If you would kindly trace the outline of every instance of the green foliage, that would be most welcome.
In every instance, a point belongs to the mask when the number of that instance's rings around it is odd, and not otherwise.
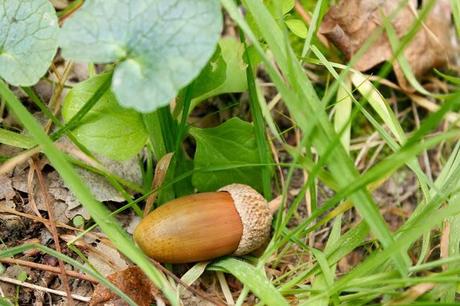
[[[425,20],[436,1],[427,1],[407,35],[397,35],[389,19],[381,25],[403,72],[417,92],[409,93],[387,86],[386,90],[395,98],[392,104],[378,88],[392,67],[385,64],[377,79],[350,69],[352,64],[342,64],[335,48],[323,45],[317,33],[327,6],[338,1],[276,0],[221,0],[241,39],[229,35],[221,39],[222,15],[218,0],[85,0],[77,0],[59,12],[65,23],[60,38],[64,58],[91,63],[91,78],[72,87],[65,98],[61,114],[53,114],[47,101],[42,101],[32,87],[22,89],[58,129],[48,136],[37,121],[4,82],[0,80],[0,113],[7,105],[7,114],[25,127],[23,133],[7,119],[0,128],[0,144],[26,150],[39,148],[95,221],[80,237],[98,226],[119,250],[140,267],[175,306],[185,288],[172,285],[148,260],[112,216],[143,203],[151,192],[155,164],[168,153],[174,153],[164,181],[157,191],[156,205],[195,191],[212,191],[231,183],[248,184],[262,192],[266,198],[280,194],[286,209],[280,209],[274,219],[272,240],[260,257],[244,257],[250,262],[229,258],[196,264],[181,279],[189,286],[207,270],[230,273],[244,285],[235,305],[244,305],[250,292],[258,298],[259,304],[284,305],[293,300],[300,305],[335,305],[453,303],[457,300],[460,268],[460,183],[460,143],[453,148],[452,141],[458,141],[457,117],[460,93],[453,93],[460,83],[454,69],[447,74],[436,71],[449,85],[441,87],[446,96],[430,94],[413,75],[404,50],[419,29],[430,25]],[[3,0],[0,6],[0,77],[13,85],[33,85],[45,74],[56,51],[58,31],[56,14],[47,0]],[[129,203],[114,212],[96,201],[70,164],[68,157],[52,144],[66,134],[84,153],[93,152],[118,160],[130,159],[147,145],[148,154],[143,188],[98,169]],[[413,184],[417,190],[411,214],[399,216],[400,228],[390,227],[382,212],[387,206],[374,196],[374,189],[402,168],[416,177]],[[248,101],[252,123],[233,118],[214,128],[191,127],[189,114],[201,101],[226,93],[241,93],[242,101]],[[0,257],[10,257],[34,248],[54,256],[93,276],[133,306],[133,301],[96,271],[62,254],[39,245],[24,244],[0,251]],[[401,98],[418,102],[429,95],[431,116],[397,102]],[[350,271],[343,270],[342,260],[350,254],[364,256]],[[184,140],[189,134],[196,142],[195,156],[191,161],[184,149]],[[455,29],[460,32],[460,6],[456,0],[450,0]],[[279,176],[273,179],[273,163],[270,145],[280,151]],[[110,72],[95,76],[95,63],[109,63]],[[299,17],[296,2],[312,17],[307,26]],[[119,184],[145,194],[135,200]],[[430,161],[441,155],[435,176],[430,173]],[[71,220],[75,226],[83,228],[86,222],[80,215]],[[443,256],[434,251],[440,239]],[[255,73],[261,59],[264,74]],[[82,7],[68,19],[68,14],[82,3]],[[0,298],[0,305],[10,305],[8,300]],[[431,82],[431,89],[435,94],[437,82]],[[25,281],[28,274],[22,273],[18,278]],[[307,203],[307,216],[300,208]],[[0,156],[0,162],[8,161],[8,157]],[[359,215],[346,213],[353,208]],[[79,166],[91,168],[82,161]]]
[[[87,210],[101,229],[120,251],[124,254],[140,267],[153,282],[165,295],[169,299],[173,305],[178,305],[177,297],[163,274],[158,271],[149,261],[139,248],[136,247],[126,232],[114,217],[110,215],[110,211],[103,205],[100,202],[96,201],[85,183],[81,179],[75,170],[62,152],[56,148],[53,142],[43,130],[41,126],[35,118],[30,114],[4,82],[0,80],[0,94],[3,98],[10,109],[29,132],[36,142],[41,144],[43,152],[45,153],[51,164],[57,171],[65,183],[68,187]]]
[[[133,110],[126,109],[118,105],[115,95],[109,90],[101,97],[97,103],[86,115],[79,123],[79,126],[73,130],[74,134],[82,144],[92,151],[115,160],[125,160],[131,158],[139,152],[145,144],[148,136],[144,127],[141,115]],[[63,118],[67,122],[83,107],[86,102],[109,76],[109,74],[101,74],[78,84],[68,93],[64,101],[62,112]]]
[[[292,33],[301,38],[305,38],[304,39],[307,37],[308,29],[303,21],[299,19],[289,19],[285,21],[285,23],[286,25]]]
[[[193,98],[191,108],[192,109],[203,100],[215,96],[226,93],[237,93],[247,90],[246,65],[243,60],[244,47],[237,39],[230,37],[220,39],[219,45],[220,52],[215,55],[218,55],[215,61],[210,61],[206,69],[201,73],[199,78],[194,83],[193,88]]]
[[[14,256],[33,249],[38,250],[45,254],[48,254],[57,258],[71,265],[77,269],[92,276],[96,279],[102,284],[108,288],[113,292],[124,299],[125,303],[126,301],[128,305],[136,305],[131,298],[104,277],[98,272],[92,269],[89,265],[83,264],[76,260],[72,258],[40,244],[24,243],[22,245],[2,250],[0,250],[0,258],[5,258]]]
[[[0,129],[0,143],[5,144],[16,147],[21,148],[27,149],[32,147],[32,146],[36,144],[34,142],[30,137],[17,133],[4,129]]]
[[[166,105],[175,97],[178,91],[196,77],[212,55],[217,44],[222,26],[222,19],[219,2],[215,0],[182,1],[154,0],[122,1],[114,0],[89,0],[64,24],[60,37],[60,41],[64,56],[70,59],[98,63],[118,62],[112,81],[112,88],[121,105],[143,112],[149,112]]]
[[[214,54],[200,74],[194,81],[191,96],[199,101],[201,96],[205,96],[201,100],[202,100],[211,92],[215,89],[220,86],[225,82],[226,78],[227,65],[225,60],[223,57],[222,50],[220,46],[221,42],[220,41]]]
[[[262,189],[262,183],[260,179],[261,173],[261,167],[254,167],[260,163],[260,158],[257,152],[257,147],[254,128],[253,125],[238,118],[232,118],[218,127],[205,129],[193,128],[190,131],[191,135],[195,138],[197,146],[194,161],[195,172],[192,179],[193,184],[199,191],[214,191],[221,187],[233,183],[240,183],[249,185],[258,190]]]
[[[273,0],[264,0],[264,3],[269,11],[274,15],[272,16],[278,16],[277,12],[281,13],[282,17],[283,16],[287,14],[293,9],[295,4],[295,0],[285,0],[281,1]]]
[[[85,223],[85,219],[80,215],[76,215],[72,220],[73,225],[78,228],[83,227]]]
[[[0,297],[0,306],[10,306],[14,305],[11,301],[4,297]]]
[[[22,282],[26,281],[28,277],[27,273],[24,271],[22,271],[18,274],[17,279],[18,280]]]
[[[58,23],[54,8],[48,0],[2,0],[0,7],[0,76],[13,85],[29,86],[35,84],[46,73],[57,50]]]
[[[268,305],[287,306],[287,302],[260,270],[258,270],[253,266],[243,261],[232,258],[225,258],[218,261],[212,265],[212,267],[223,270],[230,273],[251,289],[251,290],[264,304]]]

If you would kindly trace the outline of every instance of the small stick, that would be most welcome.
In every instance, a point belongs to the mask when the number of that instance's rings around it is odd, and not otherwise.
[[[274,199],[269,202],[268,201],[268,206],[270,211],[272,215],[274,215],[280,206],[282,202],[282,196],[280,195]]]
[[[58,80],[56,87],[48,104],[48,107],[52,109],[53,114],[56,115],[60,109],[62,101],[59,99],[63,90],[65,83],[69,77],[71,71],[72,71],[73,64],[70,60],[65,64],[63,73],[61,76],[54,65],[51,66],[53,72]],[[53,121],[49,118],[44,127],[45,132],[48,134],[52,126]]]
[[[46,219],[42,217],[36,216],[11,209],[10,208],[0,207],[0,213],[14,215],[29,219],[35,222],[39,222],[44,224],[47,228],[49,225],[49,221]],[[56,225],[57,227],[64,228],[70,230],[82,232],[84,230],[77,228],[76,228],[60,222],[57,222]],[[100,238],[95,236],[95,238],[99,239]]]
[[[300,16],[309,27],[311,24],[311,18],[300,3],[301,2],[297,1],[295,3],[295,10]],[[318,32],[316,34],[319,40],[328,48],[329,48],[329,42],[327,38],[322,34]]]
[[[67,297],[67,294],[65,292],[48,288],[32,284],[27,282],[23,282],[12,278],[0,276],[0,281],[1,281],[28,288],[45,292],[53,294],[64,297]],[[90,302],[91,298],[89,297],[79,296],[81,295],[72,294],[72,298],[79,301],[86,302]]]
[[[0,262],[2,263],[19,265],[37,269],[57,274],[61,273],[60,269],[57,267],[37,263],[18,259],[10,258],[0,258]],[[100,283],[98,281],[92,277],[82,273],[74,271],[69,270],[65,270],[65,273],[69,276],[77,278],[83,280],[88,281],[92,283],[96,284]]]
[[[50,227],[48,228],[51,232],[53,239],[55,243],[55,247],[57,252],[62,253],[59,235],[57,231],[56,223],[54,213],[54,206],[51,202],[51,199],[47,189],[46,183],[44,179],[43,175],[37,161],[33,160],[31,164],[32,168],[35,172],[38,180],[38,184],[42,194],[44,198],[45,205],[48,212],[48,216]],[[73,300],[70,287],[67,276],[65,272],[65,268],[63,260],[58,258],[59,267],[61,272],[60,277],[63,283],[66,292],[68,297],[67,303],[71,306],[75,305]]]

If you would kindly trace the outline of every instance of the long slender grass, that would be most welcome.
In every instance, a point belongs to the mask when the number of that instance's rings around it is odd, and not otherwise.
[[[194,173],[260,166],[264,197],[270,200],[275,190],[281,192],[283,206],[276,215],[273,225],[273,237],[261,257],[246,256],[241,259],[229,257],[194,265],[180,279],[187,285],[193,285],[205,271],[218,271],[218,281],[229,298],[229,287],[221,272],[231,274],[244,285],[234,303],[243,306],[250,294],[256,295],[259,305],[375,305],[454,305],[458,300],[458,285],[460,281],[460,132],[454,124],[440,132],[447,115],[460,109],[460,78],[438,71],[437,76],[449,83],[449,94],[440,95],[429,91],[416,79],[404,54],[405,49],[423,27],[436,1],[426,1],[406,35],[399,39],[390,21],[409,1],[404,0],[369,38],[348,64],[338,64],[335,50],[333,59],[315,39],[325,11],[330,5],[329,1],[317,0],[312,6],[307,35],[298,54],[294,51],[292,39],[283,21],[282,2],[274,1],[270,8],[261,0],[220,0],[224,9],[236,24],[244,47],[250,111],[254,127],[260,164],[236,164],[189,170],[181,168],[184,161],[183,142],[188,130],[193,82],[181,92],[182,112],[176,117],[168,106],[142,117],[149,136],[143,186],[137,186],[100,169],[89,169],[108,177],[108,181],[126,196],[127,204],[112,213],[96,201],[71,165],[70,159],[54,146],[53,141],[67,134],[78,145],[71,132],[110,86],[110,72],[107,79],[80,111],[65,126],[54,116],[31,88],[23,89],[41,110],[59,129],[49,137],[6,85],[0,81],[0,95],[31,136],[23,135],[7,129],[0,129],[0,143],[29,150],[37,144],[91,215],[96,223],[78,236],[74,242],[98,226],[120,251],[141,267],[174,305],[185,288],[174,285],[149,262],[114,219],[115,215],[132,208],[140,214],[139,204],[154,192],[160,192],[159,204],[176,197]],[[419,195],[413,209],[403,220],[397,229],[390,230],[381,210],[385,203],[379,203],[372,192],[401,171],[406,171],[414,175]],[[405,76],[417,94],[439,103],[439,109],[424,116],[414,128],[398,116],[398,105],[389,105],[383,80],[388,76],[395,61],[399,64]],[[266,73],[287,109],[292,127],[285,132],[280,128],[267,102],[248,52],[250,44],[262,61],[261,69]],[[384,33],[388,37],[394,56],[382,66],[376,77],[353,70],[353,65]],[[375,150],[375,158],[363,170],[354,163],[353,138],[361,125],[377,137],[381,151]],[[61,254],[41,246],[25,245],[0,252],[0,256],[11,256],[32,247],[57,257],[94,276],[133,306],[132,301],[98,273]],[[169,152],[175,152],[164,185],[151,191],[154,164]],[[432,179],[420,157],[438,149],[445,159],[440,164],[439,174]],[[303,63],[312,64],[326,76],[327,84],[316,85],[308,76],[312,74]],[[270,147],[273,142],[287,153],[289,162],[275,162]],[[451,0],[455,29],[460,34],[460,6],[456,0]],[[344,273],[340,265],[351,254],[363,257]],[[294,178],[300,172],[303,180],[295,195],[291,194]],[[288,144],[284,135],[295,131],[298,140],[295,146]],[[134,200],[124,187],[135,190],[143,194]],[[403,91],[397,91],[396,95],[408,99]],[[275,177],[277,168],[284,176]],[[321,245],[314,244],[322,234]],[[307,213],[302,214],[303,205],[307,205]],[[331,194],[322,194],[326,188]]]

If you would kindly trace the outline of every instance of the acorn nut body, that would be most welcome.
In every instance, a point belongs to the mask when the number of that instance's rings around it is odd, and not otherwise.
[[[222,188],[217,192],[200,193],[179,198],[162,205],[144,218],[134,231],[134,239],[140,248],[149,256],[160,262],[169,263],[184,263],[208,260],[225,255],[243,255],[251,252],[259,248],[268,240],[270,232],[272,215],[265,199],[256,191],[249,186],[238,184],[232,184]]]

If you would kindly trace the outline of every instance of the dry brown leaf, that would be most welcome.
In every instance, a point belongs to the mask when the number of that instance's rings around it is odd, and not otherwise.
[[[15,196],[15,192],[12,185],[12,179],[9,177],[5,175],[0,175],[0,200],[11,200]]]
[[[95,242],[97,246],[88,251],[88,261],[97,271],[103,275],[109,275],[121,269],[129,267],[126,261],[115,248],[100,242]]]
[[[384,16],[388,17],[397,10],[400,0],[343,0],[328,11],[320,28],[320,32],[329,38],[345,55],[349,61],[365,43],[378,29],[383,27]],[[442,66],[447,63],[451,48],[450,37],[450,30],[451,24],[449,3],[444,0],[439,0],[421,28],[403,52],[410,65],[415,76],[419,78],[430,69]],[[379,35],[376,40],[356,63],[353,67],[360,71],[365,71],[386,60],[392,59],[392,48],[386,35]],[[417,11],[416,7],[417,1],[412,0],[396,14],[391,23],[400,39],[406,34],[416,19]],[[402,87],[407,88],[407,83],[399,65],[395,61],[394,69],[399,82]]]
[[[159,188],[163,183],[167,173],[172,158],[174,154],[175,153],[168,153],[163,156],[156,165],[154,177],[152,184],[152,190]],[[147,199],[146,204],[144,210],[144,215],[146,215],[150,212],[154,202],[155,202],[157,196],[157,192],[155,192],[150,195]]]
[[[404,305],[408,305],[413,304],[411,303],[418,299],[417,298],[430,291],[435,287],[435,283],[419,283],[421,284],[417,284],[412,287],[408,289],[403,293],[402,292],[401,296],[394,300],[386,304],[389,306]]]
[[[155,302],[155,298],[159,293],[157,289],[142,271],[139,267],[129,267],[128,268],[114,273],[108,276],[108,280],[130,297],[137,304],[141,306],[149,306]],[[91,306],[104,305],[128,305],[121,298],[102,285],[98,285],[95,289],[92,296],[90,304]]]

